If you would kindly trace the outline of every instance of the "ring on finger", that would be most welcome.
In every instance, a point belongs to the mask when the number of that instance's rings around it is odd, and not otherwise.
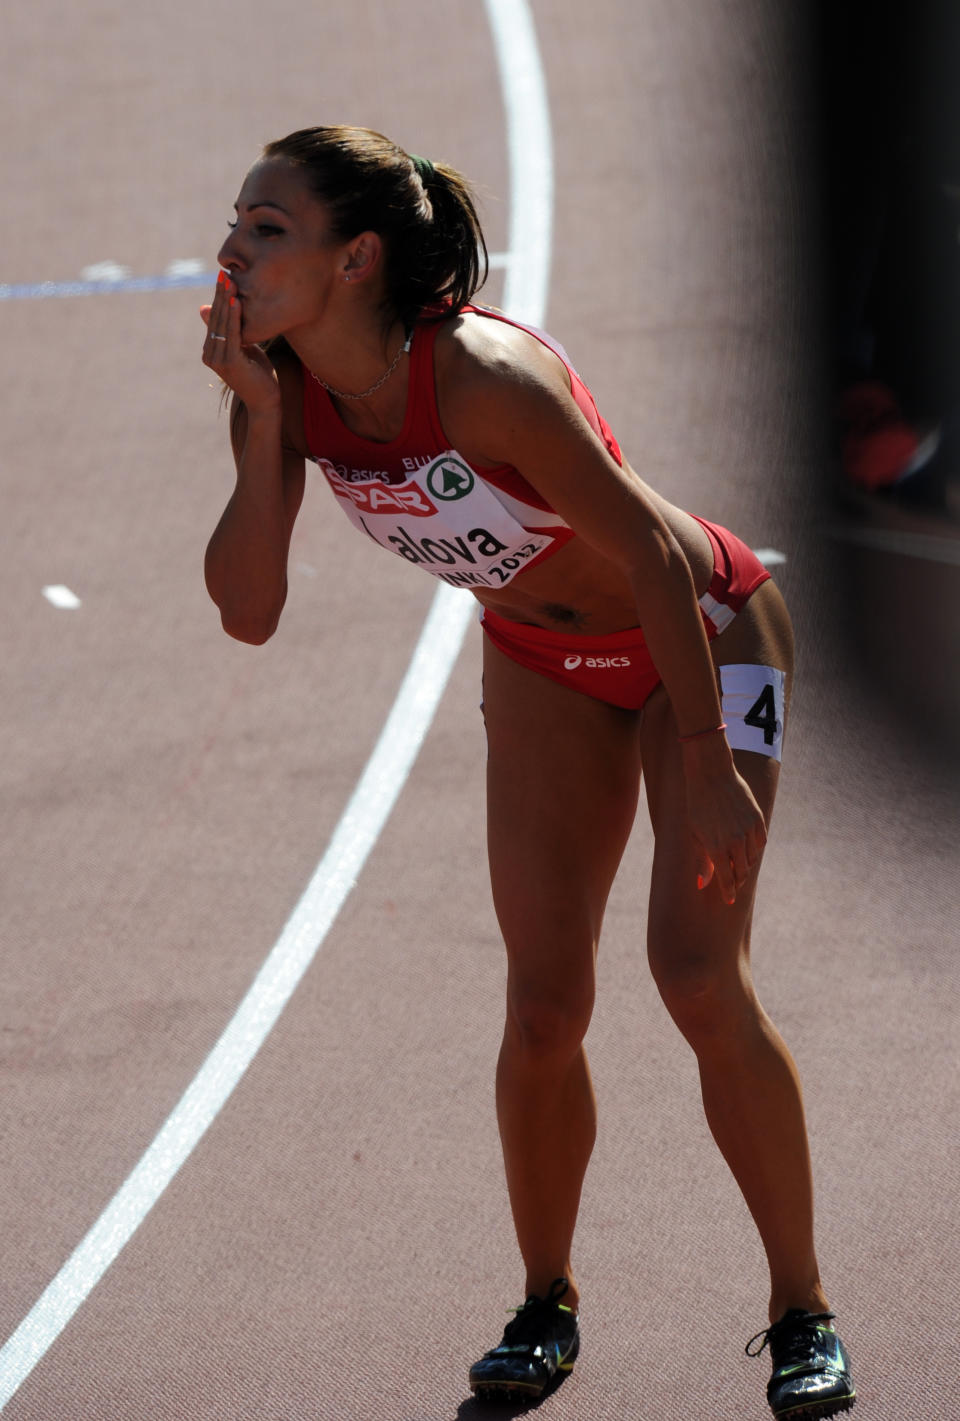
[[[225,335],[221,335],[214,333],[210,333],[212,341],[213,340],[226,342],[227,338]]]

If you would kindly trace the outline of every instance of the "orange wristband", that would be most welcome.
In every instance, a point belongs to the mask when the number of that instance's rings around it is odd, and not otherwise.
[[[725,731],[727,727],[726,723],[721,722],[717,725],[685,736],[678,736],[678,741],[682,744],[703,738],[709,735]]]

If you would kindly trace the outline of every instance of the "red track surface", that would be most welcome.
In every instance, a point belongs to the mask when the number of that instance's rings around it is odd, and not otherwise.
[[[11,1334],[136,1163],[233,1013],[320,857],[393,700],[432,589],[355,538],[323,489],[312,488],[296,535],[291,597],[276,639],[261,650],[230,643],[202,589],[201,552],[231,483],[226,426],[200,360],[199,292],[4,303],[2,488],[7,544],[0,580],[7,621],[4,688],[4,993],[0,1027],[0,1137],[2,1144],[0,1336]],[[534,6],[553,110],[558,190],[549,326],[571,351],[634,463],[670,497],[789,557],[779,578],[795,611],[801,655],[793,725],[755,930],[758,983],[804,1074],[818,1180],[822,1262],[858,1372],[863,1417],[955,1420],[957,1283],[956,797],[857,689],[829,640],[804,390],[802,122],[791,95],[797,48],[760,0],[694,3],[540,0]],[[11,1421],[368,1421],[478,1421],[465,1369],[497,1336],[522,1287],[502,1182],[491,1096],[504,966],[485,880],[477,633],[474,629],[402,801],[319,957],[240,1087],[145,1223],[5,1410]],[[213,257],[244,170],[261,142],[306,123],[349,120],[381,128],[418,152],[450,159],[481,183],[492,250],[506,246],[506,135],[494,56],[481,5],[272,3],[61,6],[42,0],[7,17],[1,173],[8,216],[0,281],[66,280],[107,257],[147,274],[178,257]],[[764,1416],[765,1363],[747,1363],[740,1347],[765,1321],[765,1273],[750,1222],[701,1121],[693,1059],[667,1020],[642,961],[649,831],[642,818],[609,909],[591,1054],[603,1114],[578,1237],[586,1345],[574,1376],[540,1410],[554,1421]],[[56,611],[40,594],[46,583],[69,584],[83,607]]]

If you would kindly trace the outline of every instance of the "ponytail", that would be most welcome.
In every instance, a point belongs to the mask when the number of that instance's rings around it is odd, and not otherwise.
[[[304,129],[265,146],[264,157],[280,157],[304,167],[313,193],[327,207],[335,236],[346,241],[365,230],[376,231],[384,240],[386,259],[386,306],[410,329],[420,315],[440,320],[463,309],[486,279],[489,268],[488,252],[469,184],[455,168],[410,155],[382,135],[366,129],[339,126]]]
[[[411,233],[409,241],[396,243],[391,256],[391,288],[402,315],[401,303],[416,310],[425,307],[441,307],[444,315],[455,313],[462,309],[486,280],[489,268],[488,252],[469,185],[457,170],[442,163],[435,164],[426,159],[412,157],[411,161],[431,209],[431,218],[428,224]]]

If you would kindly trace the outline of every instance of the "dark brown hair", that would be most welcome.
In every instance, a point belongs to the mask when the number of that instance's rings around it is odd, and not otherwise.
[[[425,308],[443,306],[443,314],[455,313],[467,304],[488,275],[488,253],[469,184],[455,168],[412,157],[385,136],[367,129],[344,125],[302,129],[264,146],[263,157],[285,159],[304,168],[312,191],[328,210],[335,236],[344,242],[364,231],[374,231],[384,239],[386,254],[386,303],[410,327]]]

